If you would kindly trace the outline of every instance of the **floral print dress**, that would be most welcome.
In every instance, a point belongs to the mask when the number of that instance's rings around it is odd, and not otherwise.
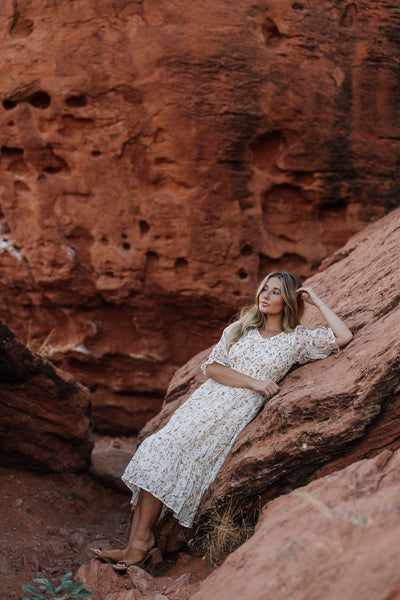
[[[216,476],[240,431],[253,419],[265,401],[265,394],[247,388],[229,387],[208,378],[172,416],[169,421],[161,430],[145,439],[140,445],[125,470],[122,479],[133,492],[132,503],[136,504],[140,488],[148,491],[163,502],[164,509],[169,508],[183,526],[191,527],[203,495]],[[302,325],[297,326],[293,332],[284,332],[269,338],[263,337],[257,329],[253,329],[227,350],[227,337],[232,324],[224,330],[221,338],[201,367],[204,373],[207,365],[216,362],[258,379],[270,378],[278,383],[294,364],[303,364],[311,360],[324,358],[338,349],[332,329],[325,327],[311,330]]]

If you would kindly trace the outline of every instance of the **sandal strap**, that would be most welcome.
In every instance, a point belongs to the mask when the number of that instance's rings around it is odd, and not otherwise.
[[[129,566],[137,564],[144,561],[150,556],[150,552],[137,548],[131,548],[119,562],[118,564],[123,564]]]

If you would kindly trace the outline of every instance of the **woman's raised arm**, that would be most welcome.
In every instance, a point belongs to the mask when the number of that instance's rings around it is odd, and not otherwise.
[[[310,304],[316,306],[319,310],[334,334],[337,345],[341,348],[347,345],[353,339],[353,334],[340,318],[318,297],[311,287],[301,287],[296,290],[296,294],[300,293],[303,299]]]

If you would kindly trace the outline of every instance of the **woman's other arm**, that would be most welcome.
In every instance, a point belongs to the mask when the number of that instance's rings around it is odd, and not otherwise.
[[[206,367],[206,376],[217,382],[227,386],[236,387],[249,388],[265,394],[269,398],[271,397],[279,391],[279,387],[272,379],[262,380],[258,380],[214,361]]]
[[[295,291],[297,293],[301,293],[303,299],[310,304],[316,306],[319,310],[334,334],[336,342],[339,347],[344,347],[352,340],[353,336],[352,332],[349,329],[343,322],[317,295],[312,289],[311,287],[302,287]]]

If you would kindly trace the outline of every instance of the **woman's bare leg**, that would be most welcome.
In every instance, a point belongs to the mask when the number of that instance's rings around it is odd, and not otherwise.
[[[155,543],[155,538],[152,529],[160,514],[163,503],[150,493],[140,488],[138,500],[134,512],[128,544],[125,550],[104,550],[95,548],[91,551],[99,558],[111,562],[118,561],[114,567],[123,570],[117,567],[123,567],[125,570],[129,564],[136,564],[136,560],[132,563],[132,551],[137,553],[137,550],[143,550],[146,558],[147,551],[153,548]],[[120,552],[120,559],[118,555]],[[141,559],[139,554],[139,561]]]
[[[156,522],[160,514],[162,506],[162,502],[158,499],[154,497],[151,493],[141,489],[132,520],[130,535],[126,552],[133,547],[147,551],[154,546],[155,540],[152,528]]]

